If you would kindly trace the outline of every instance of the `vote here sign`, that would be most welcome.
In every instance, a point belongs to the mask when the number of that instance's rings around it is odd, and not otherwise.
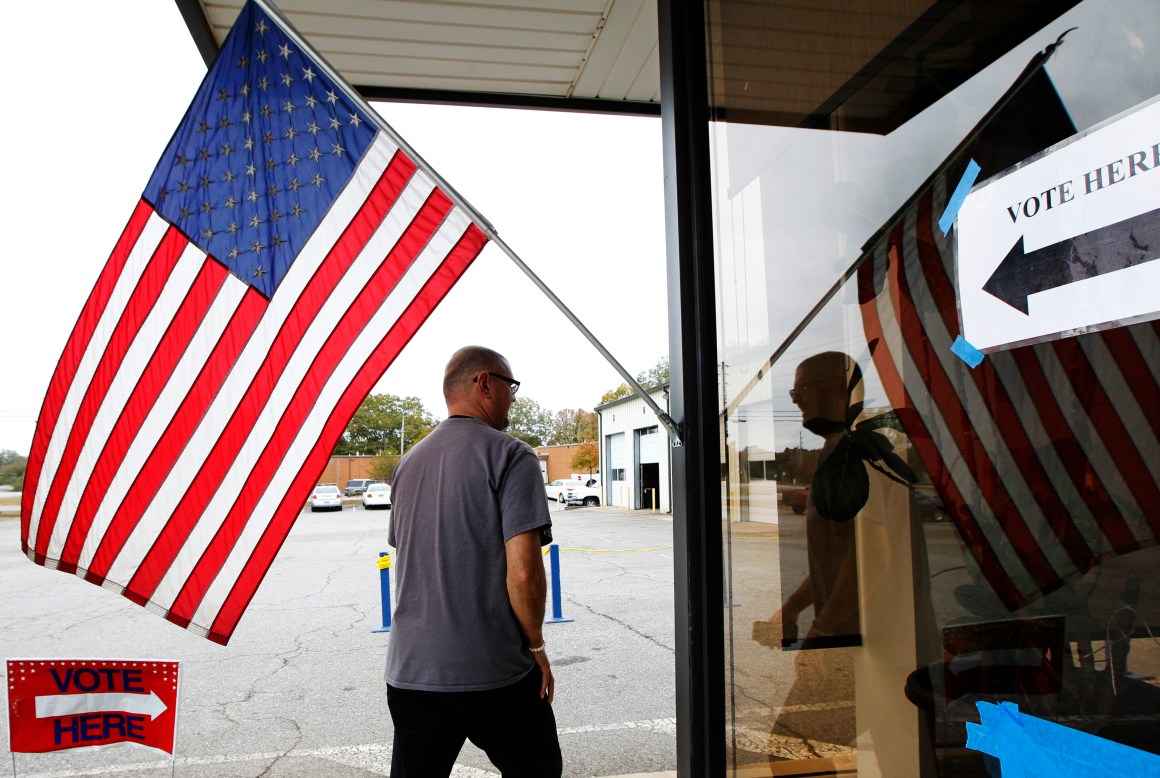
[[[1160,99],[1154,99],[1064,142],[975,187],[962,204],[956,224],[959,299],[964,339],[983,352],[1153,319],[1160,316],[1160,218]]]
[[[179,663],[170,661],[130,660],[25,659],[7,661],[7,703],[11,752],[36,753],[86,748],[100,748],[125,743],[158,750],[170,755],[174,754],[179,681]]]

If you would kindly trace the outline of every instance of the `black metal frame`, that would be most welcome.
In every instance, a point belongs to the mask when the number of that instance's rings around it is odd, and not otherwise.
[[[720,486],[720,439],[717,394],[715,285],[705,7],[700,1],[658,0],[668,279],[672,415],[682,430],[684,445],[673,450],[677,751],[678,776],[723,775],[726,769],[723,556]]]

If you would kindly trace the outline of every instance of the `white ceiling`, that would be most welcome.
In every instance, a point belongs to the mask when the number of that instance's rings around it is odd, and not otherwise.
[[[519,96],[523,99],[568,100],[570,105],[591,100],[609,104],[606,109],[656,113],[660,98],[656,0],[343,0],[334,3],[315,0],[279,0],[276,5],[297,29],[353,85],[370,98],[423,92]],[[214,51],[222,43],[242,5],[242,0],[177,0],[196,39],[199,25],[212,35]],[[197,41],[206,56],[207,41]]]

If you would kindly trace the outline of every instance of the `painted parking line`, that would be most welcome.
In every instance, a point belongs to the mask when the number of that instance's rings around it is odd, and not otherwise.
[[[126,774],[134,772],[259,761],[271,761],[296,758],[320,758],[380,775],[389,776],[391,745],[383,743],[370,743],[361,745],[298,749],[285,752],[259,752],[243,754],[196,757],[179,757],[172,761],[162,760],[114,765],[103,765],[85,769],[76,769],[30,773],[20,772],[21,778],[80,778],[87,776]],[[560,736],[616,731],[635,730],[668,735],[675,734],[676,718],[663,718],[562,728],[558,730]],[[452,778],[499,778],[499,773],[457,764],[451,774]]]

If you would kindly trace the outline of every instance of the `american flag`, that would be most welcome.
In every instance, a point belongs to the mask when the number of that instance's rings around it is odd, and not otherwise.
[[[112,590],[215,642],[227,643],[351,416],[393,360],[482,249],[488,238],[428,172],[416,164],[346,86],[275,15],[247,2],[153,174],[66,344],[38,419],[25,481],[21,527],[23,550],[35,563],[69,572]]]
[[[969,155],[984,160],[982,180],[1075,132],[1046,74],[1038,70],[960,161],[919,192],[868,253],[857,274],[861,313],[875,368],[913,446],[984,578],[1007,608],[1015,610],[1072,581],[1107,558],[1155,544],[1160,528],[1160,326],[1155,321],[991,353],[973,370],[950,350],[959,330],[954,274],[954,232],[945,234],[936,226]],[[1018,139],[1020,132],[1055,132],[1054,136]]]

